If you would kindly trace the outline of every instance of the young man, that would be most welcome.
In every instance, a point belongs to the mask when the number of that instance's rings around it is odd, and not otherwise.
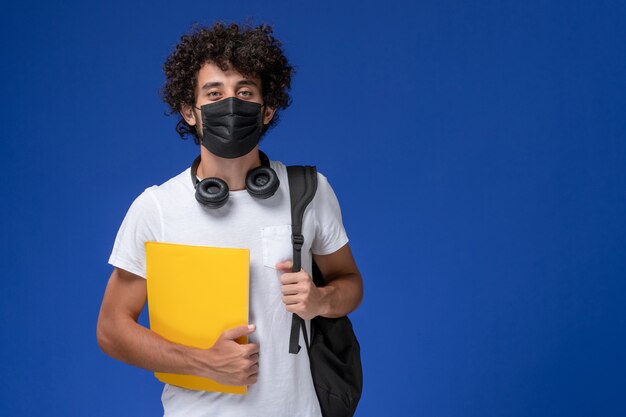
[[[109,261],[114,267],[104,295],[97,326],[98,343],[105,353],[124,362],[153,371],[203,376],[228,385],[248,385],[248,394],[240,395],[190,390],[166,384],[162,396],[165,414],[169,416],[322,416],[312,382],[306,349],[291,355],[288,350],[292,313],[298,314],[310,326],[310,319],[317,316],[338,317],[346,315],[357,308],[362,299],[362,280],[350,250],[337,199],[325,176],[319,173],[317,194],[304,212],[303,227],[302,270],[292,273],[291,216],[287,172],[284,163],[267,159],[259,150],[258,142],[267,129],[275,124],[280,110],[288,106],[292,70],[269,26],[250,28],[218,23],[208,28],[199,28],[184,36],[164,65],[166,80],[163,94],[173,113],[181,115],[176,130],[182,135],[192,135],[201,148],[199,161],[161,185],[147,188],[131,205],[118,232]],[[199,349],[172,343],[136,322],[146,300],[145,241],[224,247],[250,248],[250,325],[226,330],[210,349]],[[278,186],[262,197],[253,196],[246,180],[248,173],[258,168],[269,170],[269,181]],[[328,285],[318,288],[312,282],[312,259],[319,267]],[[206,178],[217,178],[217,182],[203,188],[198,182]],[[225,198],[215,200],[215,187],[226,189]],[[239,344],[234,340],[248,334],[249,344]],[[265,179],[255,186],[266,186]]]

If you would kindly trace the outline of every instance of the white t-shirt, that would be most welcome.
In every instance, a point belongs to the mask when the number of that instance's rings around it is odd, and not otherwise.
[[[278,161],[269,161],[280,179],[280,187],[272,197],[264,200],[251,197],[246,190],[231,191],[227,204],[218,209],[204,207],[196,201],[189,168],[159,186],[149,187],[132,203],[117,234],[109,263],[145,278],[145,241],[153,241],[221,247],[246,248],[250,250],[250,286],[249,323],[256,325],[256,331],[249,336],[249,342],[260,344],[258,383],[248,386],[248,394],[242,395],[190,390],[166,384],[161,397],[166,416],[198,417],[203,416],[244,417],[322,417],[312,381],[309,361],[302,334],[300,344],[304,348],[296,355],[288,353],[292,313],[287,311],[281,297],[279,277],[282,273],[275,268],[276,263],[292,258],[290,197],[286,165]],[[302,253],[302,268],[312,275],[312,253],[322,255],[333,253],[349,242],[342,221],[339,203],[326,177],[318,172],[318,187],[314,198],[305,211],[303,221],[304,243]],[[310,332],[310,321],[305,322]]]

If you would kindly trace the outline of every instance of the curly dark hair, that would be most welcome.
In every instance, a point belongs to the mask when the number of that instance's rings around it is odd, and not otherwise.
[[[183,104],[194,105],[196,101],[195,92],[198,73],[202,65],[208,62],[214,63],[223,71],[232,68],[244,76],[260,78],[264,104],[277,110],[263,133],[278,123],[279,109],[285,109],[292,103],[288,92],[291,86],[291,78],[295,71],[286,58],[281,48],[282,43],[273,36],[273,27],[263,24],[253,28],[247,24],[241,26],[235,23],[227,25],[222,22],[217,22],[211,27],[195,25],[189,33],[183,35],[173,51],[166,60],[163,67],[166,78],[166,82],[161,91],[163,99],[170,107],[169,115],[180,112]],[[196,144],[201,143],[194,127],[187,124],[180,114],[176,129],[182,139],[186,139],[187,135],[192,135]]]

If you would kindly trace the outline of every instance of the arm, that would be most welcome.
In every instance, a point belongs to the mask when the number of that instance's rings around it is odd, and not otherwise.
[[[355,310],[361,304],[363,296],[363,285],[361,275],[357,267],[348,243],[335,252],[328,255],[317,255],[313,254],[313,258],[318,266],[327,284],[323,287],[319,288],[321,295],[321,300],[320,315],[326,317],[339,317],[344,316]]]
[[[248,385],[256,382],[258,367],[258,345],[254,344],[239,345],[235,339],[253,332],[254,328],[243,326],[227,330],[210,349],[200,349],[185,346],[168,341],[157,334],[137,323],[139,315],[146,301],[146,280],[139,276],[119,268],[115,268],[107,284],[97,323],[97,338],[100,348],[107,354],[114,358],[135,366],[158,372],[199,375],[230,385]]]
[[[331,318],[342,317],[353,311],[360,305],[363,295],[362,279],[351,252],[350,248],[348,243],[335,252],[327,255],[312,255],[326,282],[326,286],[317,288],[314,284],[310,275],[303,269],[297,273],[290,272],[293,264],[291,260],[280,263],[276,265],[278,269],[284,272],[281,276],[283,300],[288,311],[296,313],[304,319],[310,319],[319,315]]]

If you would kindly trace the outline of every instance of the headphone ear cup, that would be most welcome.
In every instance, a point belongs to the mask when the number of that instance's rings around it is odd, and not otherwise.
[[[279,187],[280,183],[278,176],[274,170],[268,166],[260,166],[250,171],[246,177],[246,188],[250,195],[256,198],[262,199],[266,199],[275,194]]]
[[[228,199],[229,193],[229,189],[227,183],[222,179],[215,177],[210,177],[204,179],[197,184],[195,196],[196,200],[200,203],[211,208],[219,208],[225,205]]]

